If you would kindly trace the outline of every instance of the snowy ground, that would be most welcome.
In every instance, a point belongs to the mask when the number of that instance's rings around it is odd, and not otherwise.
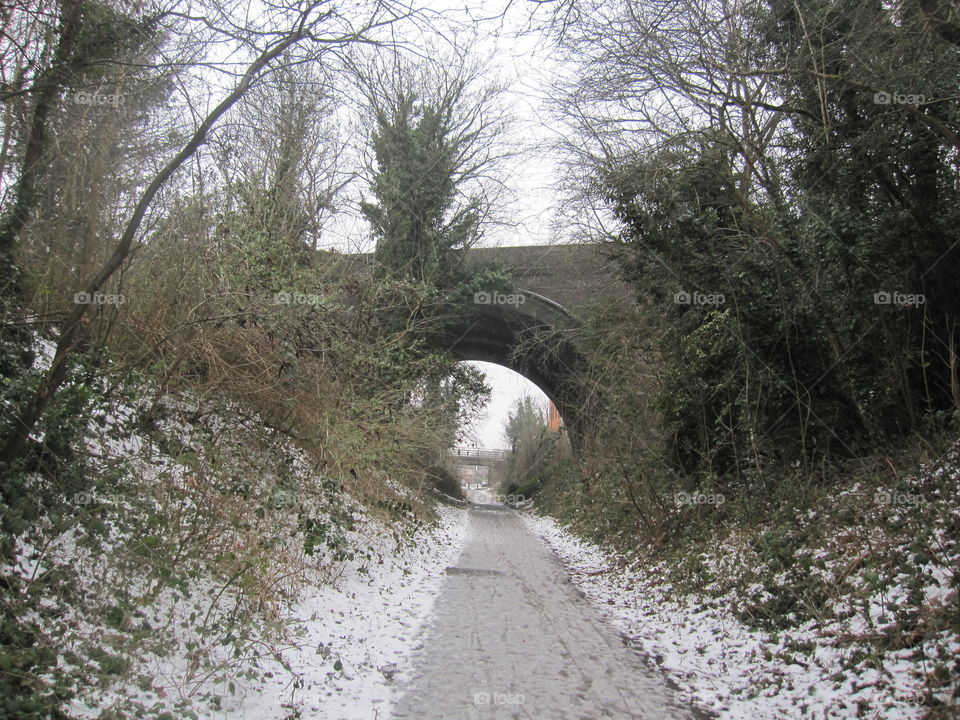
[[[408,546],[362,575],[351,566],[334,586],[311,587],[291,613],[302,625],[304,633],[297,646],[283,653],[284,666],[275,659],[260,666],[274,677],[238,692],[221,711],[204,716],[209,718],[264,720],[297,717],[325,720],[346,720],[389,717],[394,695],[394,676],[405,671],[423,622],[430,616],[446,567],[453,564],[459,553],[467,520],[466,511],[458,508],[441,508],[439,527],[419,535],[415,546]]]
[[[81,542],[75,529],[20,547],[17,566],[0,569],[32,580],[53,564],[80,568],[76,583],[86,604],[52,597],[45,630],[76,658],[101,649],[136,660],[130,672],[97,673],[69,709],[75,717],[102,718],[127,706],[151,711],[150,717],[186,716],[222,720],[334,720],[385,719],[402,710],[398,696],[439,595],[447,567],[457,564],[469,520],[466,509],[441,507],[439,524],[407,538],[374,520],[334,483],[317,475],[306,455],[282,439],[264,446],[256,419],[212,415],[201,421],[178,420],[193,404],[179,397],[152,437],[134,429],[138,403],[113,405],[91,416],[85,452],[103,468],[122,467],[73,497],[67,508],[90,516],[104,528],[99,543]],[[747,628],[736,618],[741,599],[716,585],[696,594],[674,590],[663,563],[631,564],[573,537],[551,520],[523,514],[524,520],[564,562],[576,586],[646,656],[658,663],[680,689],[684,700],[729,720],[874,718],[920,720],[935,703],[948,704],[960,691],[946,669],[939,683],[924,690],[924,683],[960,655],[956,626],[942,620],[957,601],[955,571],[960,565],[960,446],[940,467],[881,492],[853,486],[830,500],[837,507],[866,492],[874,502],[856,502],[859,534],[817,533],[802,552],[814,558],[808,574],[837,589],[822,623],[801,623],[775,634]],[[273,596],[285,642],[259,626],[239,641],[217,625],[250,598],[213,582],[229,568],[232,554],[264,561],[249,596]],[[180,582],[150,593],[149,557],[129,550],[155,539],[158,529],[210,536],[191,565],[182,562]],[[340,540],[357,553],[354,559],[336,559],[338,545],[318,546],[307,558],[294,507],[344,528],[347,514],[354,519]],[[743,545],[730,538],[703,549],[703,564],[715,578],[752,565]],[[883,584],[862,551],[868,544],[923,570],[922,576],[896,575]],[[914,658],[917,642],[877,650],[870,642],[906,627],[918,633],[929,667]],[[135,613],[107,623],[121,585],[131,597]],[[238,478],[250,480],[249,492],[207,490]],[[821,529],[813,511],[790,524]],[[217,450],[217,469],[206,466],[202,447]],[[918,607],[912,626],[894,615]],[[150,537],[143,520],[165,517]],[[49,361],[51,345],[40,345],[40,363]],[[931,538],[920,542],[914,531],[926,526]],[[275,540],[266,558],[258,541]],[[770,584],[753,593],[766,603]],[[829,530],[852,530],[849,524],[822,525]],[[517,542],[505,542],[503,553],[517,552]],[[777,584],[781,576],[766,572],[766,580]],[[509,602],[504,617],[517,613]]]
[[[910,649],[883,654],[879,669],[865,671],[847,666],[851,647],[838,648],[829,638],[850,629],[846,627],[817,628],[812,623],[778,635],[752,630],[737,621],[731,611],[735,598],[676,593],[665,579],[662,566],[629,566],[595,546],[575,538],[550,518],[524,515],[527,525],[549,544],[566,565],[576,586],[646,655],[659,663],[690,701],[726,720],[756,720],[798,718],[830,719],[864,717],[905,720],[925,717],[916,663],[909,661]],[[812,652],[791,652],[798,647],[813,648]],[[960,647],[953,643],[953,653],[960,653]]]

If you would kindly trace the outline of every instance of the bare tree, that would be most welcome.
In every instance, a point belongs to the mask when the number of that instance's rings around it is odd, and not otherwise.
[[[328,0],[322,0],[303,6],[273,6],[255,27],[237,25],[228,14],[229,6],[213,6],[210,15],[200,18],[201,24],[235,41],[246,52],[254,55],[232,90],[210,110],[204,114],[179,151],[159,168],[140,194],[108,259],[85,285],[84,292],[93,297],[127,261],[133,249],[143,221],[159,192],[204,143],[213,127],[249,90],[253,85],[298,45],[307,42],[312,46],[312,58],[321,58],[325,52],[335,52],[350,44],[377,42],[376,30],[411,15],[411,11],[391,3],[377,2],[359,23],[338,14]],[[91,305],[76,303],[62,324],[53,361],[33,396],[20,413],[0,455],[0,462],[10,463],[20,455],[33,428],[66,376],[68,360],[84,337],[83,320]],[[11,258],[17,238],[25,223],[29,202],[21,201],[14,204],[14,215],[7,221],[2,248]],[[30,200],[31,187],[29,183],[19,194]],[[29,168],[34,177],[42,169],[34,162]],[[61,80],[58,74],[51,82],[59,90]],[[288,28],[280,31],[270,29],[279,25]],[[291,62],[303,62],[303,57],[296,57]],[[172,10],[169,15],[177,17],[178,13]],[[41,132],[38,143],[45,138]]]

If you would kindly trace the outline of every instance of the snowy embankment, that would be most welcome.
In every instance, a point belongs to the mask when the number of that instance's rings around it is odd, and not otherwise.
[[[920,618],[941,616],[957,603],[955,569],[960,566],[960,539],[949,529],[957,524],[955,501],[952,510],[936,505],[938,522],[931,523],[940,555],[934,564],[911,556],[910,537],[884,538],[886,548],[916,564],[927,579],[920,601],[908,601],[909,583],[905,575],[883,588],[870,585],[872,562],[850,563],[828,549],[839,537],[827,537],[804,552],[817,560],[812,571],[838,585],[861,573],[867,580],[852,583],[859,591],[839,590],[819,619],[792,624],[776,632],[748,627],[736,616],[748,603],[749,593],[710,583],[697,592],[680,589],[669,578],[669,567],[650,558],[627,560],[570,534],[551,518],[524,515],[529,528],[545,540],[567,567],[574,583],[642,653],[657,663],[693,704],[726,720],[877,718],[901,720],[956,717],[957,677],[941,671],[960,658],[960,644],[955,628],[918,624],[908,633],[894,622],[896,611],[916,605]],[[732,532],[727,539],[702,550],[701,560],[712,578],[734,578],[752,559],[745,543]],[[930,490],[929,478],[910,481],[917,492],[926,486],[928,495],[943,495],[941,490]],[[959,473],[953,472],[942,487],[952,487]],[[935,482],[944,481],[942,467]]]
[[[76,481],[62,488],[36,472],[27,480],[50,497],[51,515],[18,538],[16,564],[0,567],[33,593],[9,599],[13,612],[36,622],[58,658],[59,679],[49,674],[42,681],[71,688],[67,710],[72,717],[201,718],[275,720],[300,717],[322,720],[389,717],[396,674],[406,672],[421,626],[430,614],[446,568],[459,552],[468,519],[464,508],[437,506],[434,523],[424,523],[428,511],[414,491],[385,474],[366,478],[367,494],[361,502],[341,480],[321,472],[318,463],[292,440],[231,403],[203,401],[185,392],[159,396],[153,386],[131,384],[120,397],[96,397],[81,436]],[[52,343],[38,341],[37,366],[46,367],[52,355]],[[44,578],[64,577],[56,586]]]
[[[162,650],[142,652],[133,662],[135,682],[120,682],[104,693],[92,689],[72,705],[77,716],[95,718],[107,707],[133,708],[144,717],[163,717],[166,712],[199,718],[268,720],[307,717],[319,720],[389,717],[395,674],[404,672],[422,623],[429,617],[446,566],[455,561],[468,520],[463,508],[437,506],[437,523],[410,531],[409,525],[383,523],[338,489],[317,490],[325,481],[314,474],[307,456],[284,439],[256,454],[240,452],[234,445],[250,444],[245,434],[254,427],[213,414],[196,426],[167,419],[161,435],[196,445],[203,428],[213,426],[221,433],[215,446],[232,460],[226,465],[258,487],[259,502],[244,501],[237,513],[241,525],[261,516],[258,534],[275,548],[271,559],[253,551],[253,559],[275,566],[265,571],[261,586],[278,588],[264,595],[270,627],[231,630],[230,618],[244,594],[228,590],[202,568],[184,593],[166,589],[148,600],[141,591],[143,625],[168,641]],[[119,442],[90,423],[89,451],[104,460],[123,458],[137,466],[140,478],[166,473],[179,485],[188,473],[146,439],[120,431]],[[91,577],[113,576],[131,589],[144,584],[137,572],[111,572],[111,554],[97,558],[80,554],[78,560],[88,563]],[[327,535],[308,555],[303,551],[303,526],[297,517],[314,517]],[[185,503],[198,509],[200,525],[220,521],[222,496],[207,508],[190,498]],[[289,475],[280,487],[275,469],[280,456]],[[105,422],[107,429],[129,424],[115,412]],[[237,544],[259,542],[249,531]],[[98,631],[87,624],[86,637]],[[227,633],[210,631],[221,624]],[[124,502],[116,497],[102,500]]]

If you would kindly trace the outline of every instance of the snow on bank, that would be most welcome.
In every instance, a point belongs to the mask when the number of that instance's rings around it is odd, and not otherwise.
[[[622,562],[596,546],[572,536],[550,518],[523,515],[530,529],[546,541],[569,569],[574,584],[598,606],[602,613],[646,655],[656,661],[692,703],[717,714],[723,720],[776,720],[791,718],[833,719],[863,717],[911,720],[925,717],[920,686],[910,648],[882,655],[879,670],[850,669],[847,665],[851,649],[834,647],[812,623],[776,635],[748,628],[734,617],[736,599],[732,596],[711,597],[675,592],[665,577],[664,565],[624,567]],[[814,649],[808,654],[790,652],[800,646]]]
[[[310,587],[290,613],[302,633],[295,645],[282,653],[283,664],[274,658],[260,666],[267,679],[237,692],[220,711],[201,716],[210,718],[268,720],[302,716],[317,720],[346,720],[389,717],[394,695],[394,675],[405,672],[419,631],[430,614],[442,582],[444,569],[453,562],[460,550],[467,521],[465,509],[441,507],[439,526],[421,533],[395,554],[384,554],[384,563],[361,573],[352,565],[334,585]]]
[[[224,402],[215,410],[187,393],[161,397],[152,421],[141,422],[142,411],[153,407],[153,388],[133,389],[130,399],[95,402],[82,440],[83,454],[91,460],[88,488],[67,497],[69,507],[103,520],[104,538],[92,550],[78,541],[79,532],[63,533],[45,543],[49,557],[78,568],[79,596],[105,599],[93,608],[65,606],[59,622],[41,621],[63,649],[84,660],[91,647],[101,644],[129,663],[130,671],[94,681],[74,659],[61,665],[83,679],[80,693],[70,701],[69,713],[76,718],[124,717],[283,720],[301,717],[321,720],[389,718],[396,675],[407,671],[413,647],[438,595],[444,571],[458,555],[468,519],[464,508],[437,507],[438,523],[412,532],[410,511],[393,526],[378,521],[336,481],[319,475],[307,454],[287,439],[265,431],[258,417]],[[177,577],[157,591],[151,558],[131,565],[125,548],[141,539],[181,540],[192,534],[209,538],[200,557],[176,566]],[[267,568],[249,586],[218,579],[214,572],[234,550]],[[21,543],[17,566],[2,570],[30,579],[46,569],[31,545]],[[135,611],[123,619],[122,628],[105,624],[102,609],[118,594],[132,597]],[[234,625],[232,615],[242,604],[268,625]],[[316,544],[306,551],[302,515],[319,527]],[[385,478],[385,498],[412,496],[410,489]],[[50,362],[52,343],[37,342],[37,369]],[[269,557],[248,549],[251,538],[260,538]],[[148,637],[148,641],[133,641],[133,630]],[[162,524],[147,531],[145,518]],[[109,478],[102,468],[118,468]]]

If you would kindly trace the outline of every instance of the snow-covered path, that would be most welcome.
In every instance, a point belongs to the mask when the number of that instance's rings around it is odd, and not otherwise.
[[[551,550],[527,529],[515,512],[501,506],[481,505],[471,508],[463,551],[455,567],[448,569],[423,646],[414,657],[412,676],[406,678],[406,691],[394,708],[394,717],[429,720],[465,720],[475,718],[548,718],[552,719],[637,718],[665,720],[695,717],[678,703],[665,681],[601,619],[600,614],[571,584],[564,569]]]

